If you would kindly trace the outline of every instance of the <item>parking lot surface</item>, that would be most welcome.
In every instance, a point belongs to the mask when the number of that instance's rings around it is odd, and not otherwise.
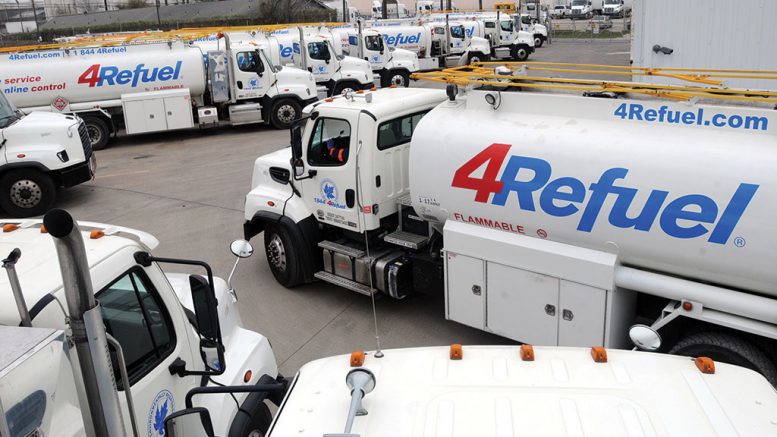
[[[267,127],[246,126],[199,132],[195,130],[128,137],[121,135],[105,150],[97,152],[98,170],[96,180],[62,192],[56,206],[68,209],[77,219],[101,222],[141,229],[155,235],[161,241],[155,255],[199,259],[209,262],[218,276],[227,277],[234,259],[229,250],[229,241],[242,237],[244,195],[250,190],[253,160],[258,156],[287,146],[290,134]],[[291,375],[304,363],[320,357],[376,348],[370,298],[320,282],[289,290],[277,285],[266,263],[261,234],[252,240],[255,250],[254,256],[240,262],[233,282],[240,297],[240,310],[245,327],[265,334],[271,340],[282,374]],[[453,344],[504,344],[510,340],[443,320],[443,296],[415,296],[399,302],[385,297],[376,301],[382,348]],[[538,50],[529,60],[628,65],[628,39],[559,41]]]

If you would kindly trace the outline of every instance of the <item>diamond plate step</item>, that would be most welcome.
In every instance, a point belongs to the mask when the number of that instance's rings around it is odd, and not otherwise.
[[[359,258],[365,255],[364,251],[360,249],[351,247],[338,243],[330,241],[322,241],[318,243],[318,247],[323,249],[327,249],[333,252],[339,253],[350,257]]]
[[[412,206],[412,201],[410,193],[406,193],[405,195],[401,196],[396,199],[396,203],[403,206]]]
[[[370,297],[375,291],[370,289],[370,287],[336,275],[330,273],[325,271],[320,271],[314,274],[314,277],[321,280],[350,290]]]
[[[396,231],[385,236],[384,241],[388,243],[415,250],[417,250],[425,246],[429,241],[430,238],[407,232],[401,231]]]

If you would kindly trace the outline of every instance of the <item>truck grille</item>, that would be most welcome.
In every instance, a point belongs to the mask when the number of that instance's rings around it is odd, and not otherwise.
[[[85,123],[81,122],[79,124],[78,130],[84,152],[85,160],[89,160],[91,158],[92,152],[91,140],[85,125]]]

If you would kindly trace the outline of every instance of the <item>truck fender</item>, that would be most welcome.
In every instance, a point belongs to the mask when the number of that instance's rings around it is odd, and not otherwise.
[[[113,121],[113,117],[107,110],[100,108],[94,109],[74,111],[73,113],[81,118],[91,116],[105,118],[103,119],[107,122],[112,134],[114,137],[117,135],[118,129]]]
[[[39,162],[29,161],[31,162],[21,162],[9,163],[4,165],[0,167],[0,175],[8,171],[16,169],[25,168],[31,168],[35,169],[44,173],[49,173],[51,170]]]

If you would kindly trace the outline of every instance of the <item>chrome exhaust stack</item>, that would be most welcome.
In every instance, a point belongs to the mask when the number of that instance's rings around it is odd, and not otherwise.
[[[21,326],[27,327],[31,327],[31,318],[21,288],[15,266],[21,256],[21,251],[19,248],[15,248],[8,256],[7,258],[2,260],[2,267],[6,269],[10,284],[21,320]]]
[[[91,278],[82,235],[77,225],[70,214],[64,210],[54,208],[45,215],[43,221],[48,233],[53,237],[58,257],[68,309],[73,340],[77,354],[90,414],[86,419],[93,424],[95,436],[126,436],[104,325],[100,306],[94,296]]]

